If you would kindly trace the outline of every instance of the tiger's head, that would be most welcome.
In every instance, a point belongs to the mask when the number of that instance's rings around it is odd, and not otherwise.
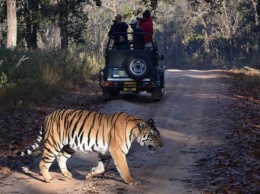
[[[138,126],[141,132],[138,142],[139,142],[141,146],[146,146],[151,151],[155,151],[159,148],[163,146],[163,143],[161,139],[160,134],[156,127],[155,127],[153,119],[149,119],[146,123],[139,123],[139,125]]]

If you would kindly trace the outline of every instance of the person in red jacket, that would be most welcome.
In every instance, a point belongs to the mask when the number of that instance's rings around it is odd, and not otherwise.
[[[149,48],[148,49],[152,47],[152,43],[153,29],[153,22],[151,18],[151,14],[149,10],[145,10],[142,15],[143,15],[143,17],[139,24],[139,26],[144,32],[145,33],[149,33],[145,35],[145,48]]]

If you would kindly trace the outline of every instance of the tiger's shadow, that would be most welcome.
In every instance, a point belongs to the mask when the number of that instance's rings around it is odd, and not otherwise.
[[[81,159],[77,159],[77,164],[71,164],[70,160],[69,162],[68,160],[68,169],[72,174],[73,175],[72,179],[80,180],[81,181],[92,181],[92,178],[91,180],[87,180],[86,177],[87,173],[96,165],[88,164],[86,160]],[[16,171],[21,173],[28,177],[32,178],[45,183],[44,179],[40,173],[39,168],[38,166],[41,159],[40,155],[39,157],[35,158],[34,158],[32,163],[28,164],[28,162],[22,162],[19,167],[18,165]],[[119,182],[123,182],[123,181],[120,176],[116,169],[116,167],[111,163],[105,173],[95,177],[93,177],[93,180],[97,181],[98,180],[102,181],[103,180],[113,180]],[[53,177],[57,179],[57,181],[65,181],[69,179],[65,177],[64,177],[61,172],[57,162],[56,159],[51,166],[50,168],[50,172]]]

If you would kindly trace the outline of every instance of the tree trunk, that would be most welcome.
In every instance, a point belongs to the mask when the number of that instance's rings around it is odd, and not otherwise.
[[[64,50],[68,49],[68,5],[67,1],[64,1],[60,7],[61,8],[60,11],[60,22],[61,38],[61,49],[65,49]]]
[[[54,0],[53,2],[54,10],[54,16],[53,25],[54,29],[53,42],[54,48],[57,48],[61,46],[61,33],[59,21],[60,16],[59,13],[60,15],[59,9],[60,9],[59,5],[59,1],[58,0]]]
[[[16,47],[17,43],[17,23],[16,6],[16,0],[7,0],[7,48],[12,48]]]
[[[258,31],[258,55],[260,55],[260,27],[259,23],[260,17],[260,0],[257,0],[256,13],[257,13],[258,23],[257,29]]]
[[[255,23],[258,34],[258,46],[257,53],[260,54],[260,0],[251,0],[254,10]]]
[[[34,22],[30,19],[34,16],[31,14],[37,14],[38,10],[38,2],[36,1],[29,1],[24,4],[24,9],[26,13],[26,20],[25,18],[26,24],[26,34],[27,48],[30,49],[36,49],[37,47],[37,38],[38,26],[38,21]],[[30,13],[30,11],[31,10],[35,13]]]

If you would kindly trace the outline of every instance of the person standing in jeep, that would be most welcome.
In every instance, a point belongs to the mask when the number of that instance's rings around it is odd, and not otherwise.
[[[133,48],[136,49],[144,49],[145,43],[144,37],[143,30],[139,27],[138,22],[137,20],[130,20],[132,21],[128,24],[130,25],[132,29],[134,34],[133,35]]]
[[[165,84],[164,77],[165,67],[159,62],[165,58],[160,53],[156,43],[152,40],[153,30],[152,21],[150,17],[150,11],[145,11],[143,14],[144,18],[140,25],[141,26],[143,25],[147,32],[129,32],[125,33],[121,32],[118,34],[125,34],[129,36],[128,42],[130,47],[118,47],[118,48],[114,46],[115,42],[113,36],[109,36],[109,40],[108,40],[104,55],[105,61],[105,67],[99,71],[99,84],[103,91],[103,96],[104,100],[109,100],[117,96],[122,92],[130,92],[137,94],[140,92],[146,92],[151,94],[152,100],[156,102],[159,101],[163,97]],[[148,35],[146,38],[146,46],[151,46],[148,48],[144,48],[144,42],[142,49],[135,49],[134,42],[135,44],[134,35],[139,35]],[[136,21],[132,21],[130,24],[133,30],[136,30]]]
[[[145,36],[145,48],[151,48],[152,46],[153,27],[153,22],[151,18],[151,14],[149,10],[145,10],[142,15],[143,17],[139,24],[140,28],[145,32],[143,33],[148,33]]]
[[[123,37],[126,42],[128,40],[127,35],[126,33],[128,28],[128,24],[124,22],[122,22],[122,17],[121,15],[117,15],[113,21],[113,25],[111,27],[109,32],[108,33],[109,38],[111,35],[112,37],[110,38],[113,38],[115,42],[115,47],[120,46],[120,36],[124,36]],[[124,34],[120,34],[121,31]],[[114,33],[119,33],[117,34],[112,34]]]

